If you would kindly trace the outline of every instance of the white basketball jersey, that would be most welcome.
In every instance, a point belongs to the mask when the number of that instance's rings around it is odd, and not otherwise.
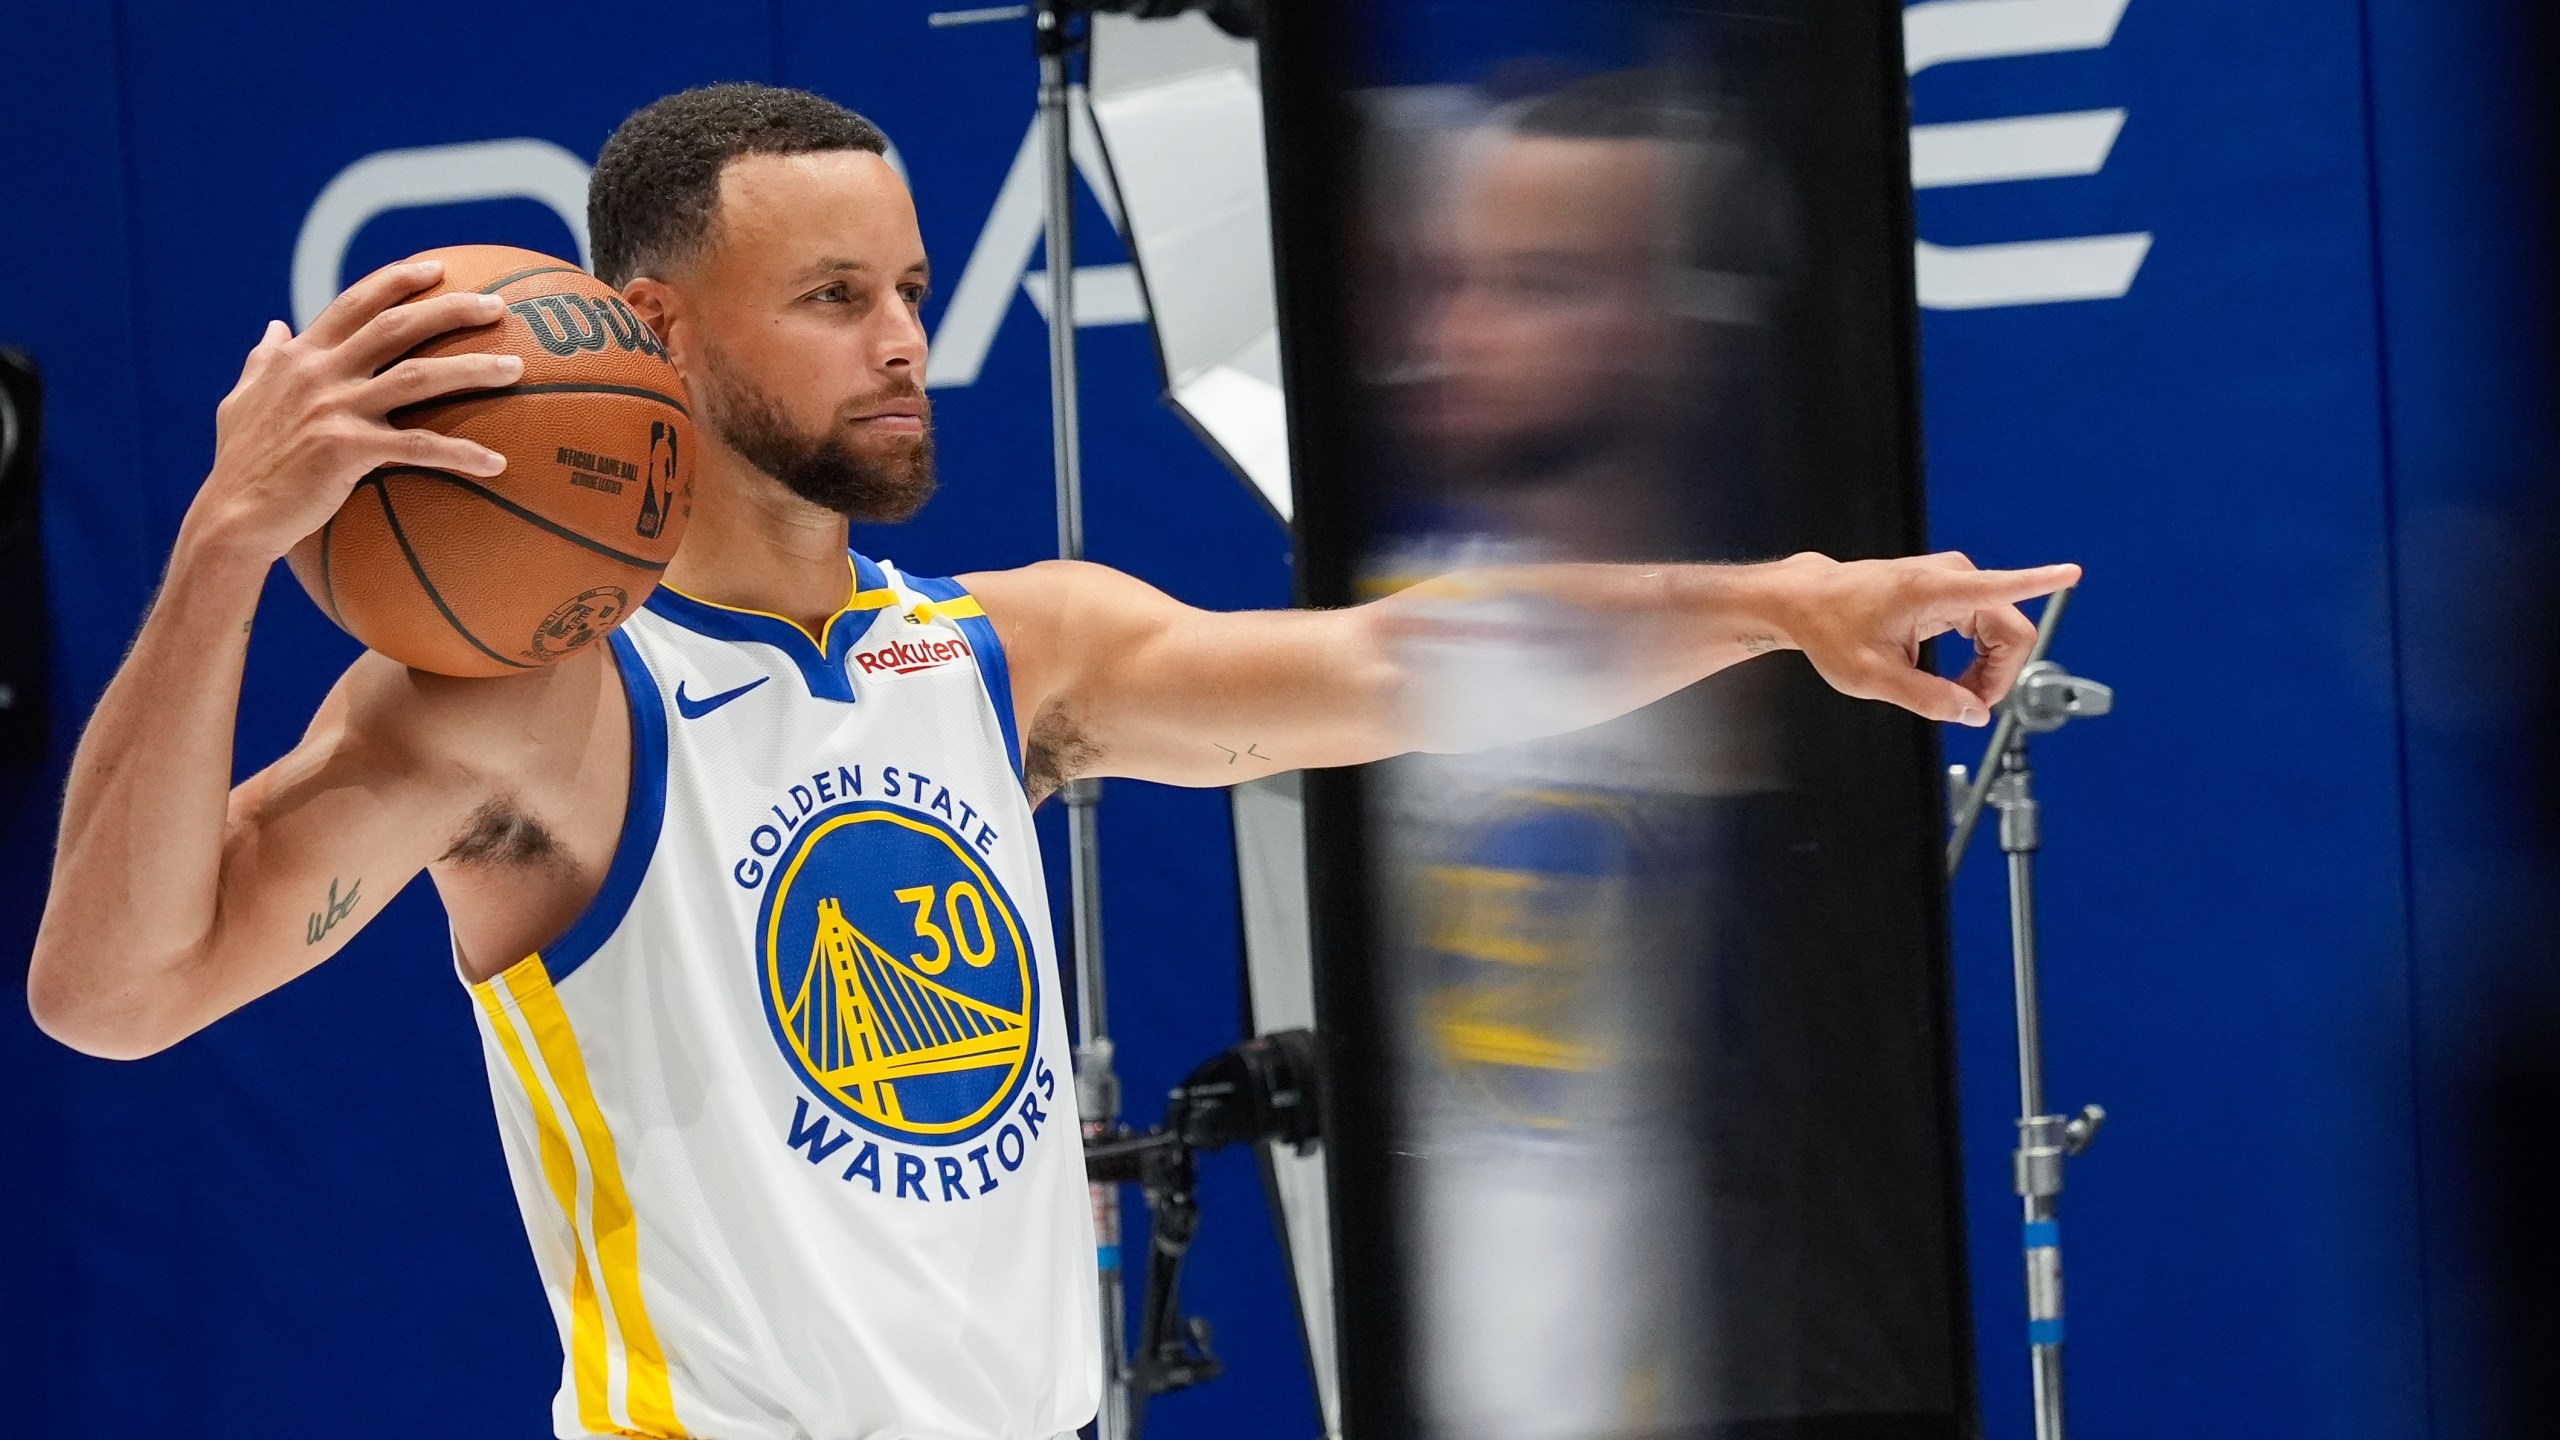
[[[559,942],[473,987],[506,1156],[565,1350],[555,1433],[763,1440],[1048,1440],[1094,1415],[1100,1389],[1092,1228],[1046,898],[1002,650],[981,608],[952,581],[915,579],[854,556],[854,598],[813,638],[790,621],[661,590],[610,639],[632,709],[633,765],[628,813],[602,890]]]

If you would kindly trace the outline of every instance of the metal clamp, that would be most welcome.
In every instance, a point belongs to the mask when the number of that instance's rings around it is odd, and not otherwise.
[[[2040,734],[2059,729],[2071,719],[2104,715],[2112,711],[2114,695],[2111,686],[2073,675],[2052,661],[2036,660],[2024,668],[2014,688],[2010,702],[2026,732]]]
[[[2063,1160],[2085,1152],[2103,1125],[2107,1114],[2098,1104],[2085,1105],[2078,1116],[2043,1115],[2019,1119],[2020,1142],[2013,1156],[2014,1190],[2023,1199],[2049,1199],[2063,1190]]]

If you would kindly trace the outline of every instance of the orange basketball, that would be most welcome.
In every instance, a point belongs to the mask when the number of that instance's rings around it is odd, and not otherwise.
[[[297,577],[329,617],[370,649],[418,669],[459,676],[508,675],[557,661],[599,641],[648,597],[675,552],[690,517],[694,438],[681,380],[655,337],[610,287],[567,262],[526,250],[482,245],[436,249],[413,258],[443,261],[443,281],[410,302],[465,288],[495,294],[509,303],[498,322],[437,337],[411,354],[513,353],[525,361],[521,380],[509,387],[446,396],[394,412],[394,423],[468,438],[508,457],[506,471],[487,479],[426,467],[388,466],[366,475],[328,525],[293,548],[287,559]]]

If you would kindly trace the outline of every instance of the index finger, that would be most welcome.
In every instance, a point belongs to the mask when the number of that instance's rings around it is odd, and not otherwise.
[[[2010,605],[2077,586],[2083,576],[2079,564],[2065,563],[2025,569],[1949,573],[1943,580],[1949,597],[1969,606]]]
[[[316,317],[302,337],[314,345],[333,348],[348,339],[379,314],[416,292],[430,287],[442,277],[444,265],[439,260],[400,262],[372,272],[347,288]]]

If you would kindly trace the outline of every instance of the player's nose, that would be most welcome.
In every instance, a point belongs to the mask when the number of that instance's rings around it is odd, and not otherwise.
[[[900,305],[887,318],[886,332],[882,337],[878,361],[883,367],[920,373],[925,366],[929,345],[929,339],[920,316]]]

